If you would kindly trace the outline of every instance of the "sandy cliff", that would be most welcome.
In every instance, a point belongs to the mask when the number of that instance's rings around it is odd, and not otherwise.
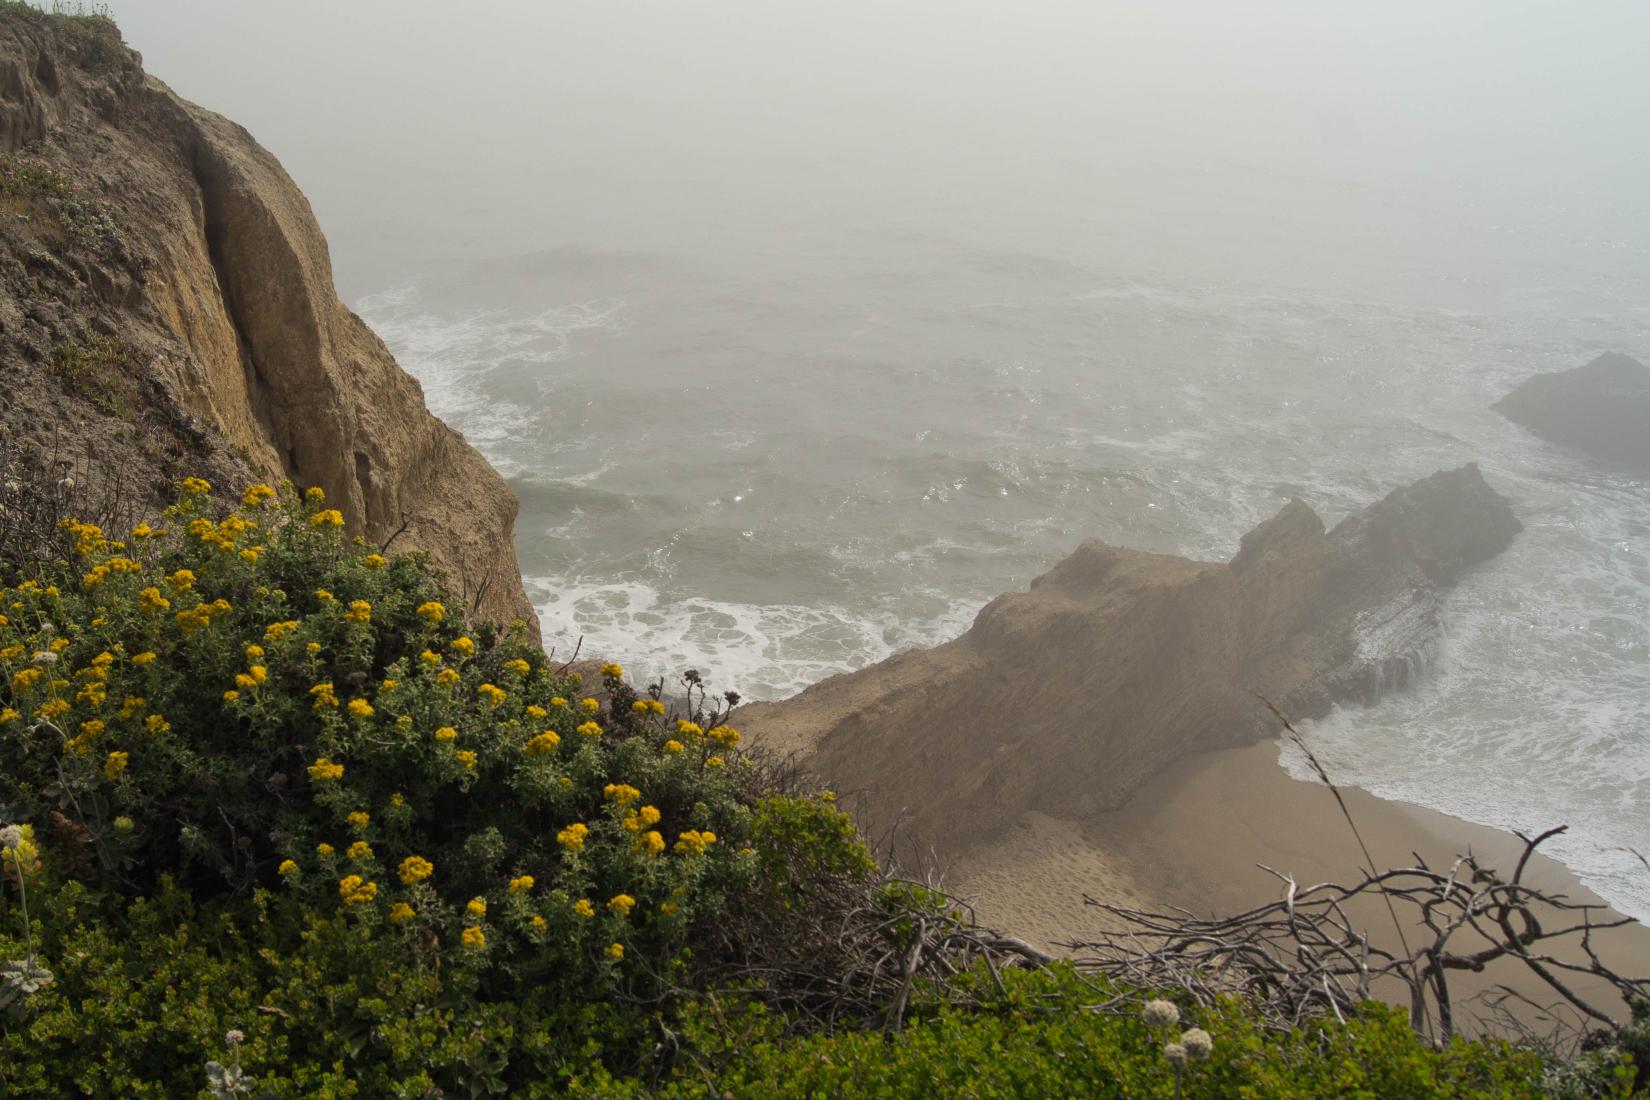
[[[130,492],[156,500],[181,474],[201,472],[229,481],[247,473],[323,487],[357,532],[378,543],[404,528],[393,548],[424,548],[474,610],[494,620],[535,619],[521,589],[512,540],[516,501],[500,478],[465,440],[426,410],[419,384],[399,368],[380,340],[336,297],[326,243],[306,199],[275,159],[242,128],[175,95],[143,68],[107,21],[8,14],[0,18],[0,155],[5,171],[0,219],[0,396],[8,426],[40,460],[92,458],[95,470],[116,471]]]
[[[1278,731],[1258,695],[1297,717],[1321,715],[1337,700],[1368,697],[1411,676],[1437,637],[1440,594],[1468,568],[1503,550],[1521,526],[1471,464],[1407,486],[1328,531],[1310,508],[1296,500],[1248,535],[1229,564],[1208,564],[1087,542],[1022,592],[1004,595],[983,608],[969,632],[945,646],[898,655],[869,669],[824,681],[788,701],[747,708],[740,724],[760,740],[805,753],[810,769],[848,794],[873,836],[899,821],[906,839],[947,858],[994,839],[1028,814],[1073,821],[1121,807],[1142,784],[1179,757],[1201,750],[1247,744]]]

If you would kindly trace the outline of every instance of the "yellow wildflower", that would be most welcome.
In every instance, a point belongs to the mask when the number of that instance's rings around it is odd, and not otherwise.
[[[637,788],[624,784],[615,784],[609,783],[604,788],[604,795],[610,800],[621,806],[627,805],[640,797],[640,792]]]
[[[666,845],[662,834],[656,830],[650,830],[638,837],[636,844],[637,849],[651,856],[657,856],[663,853]]]
[[[169,732],[171,728],[170,723],[160,714],[156,713],[148,716],[145,723],[148,733],[157,735]]]
[[[319,842],[316,848],[317,855],[323,858],[329,857],[333,855],[335,850],[331,844],[324,842]]]
[[[490,683],[482,683],[477,689],[478,694],[484,697],[492,707],[500,706],[507,697],[507,693],[502,689]]]
[[[326,500],[326,495],[323,489],[318,486],[312,486],[305,490],[305,500],[312,503],[322,503]]]
[[[375,553],[371,553],[362,558],[362,564],[369,569],[381,569],[387,564],[386,560],[382,555]]]
[[[0,711],[0,724],[7,724],[18,720],[21,716],[19,712],[13,708],[7,707]]]
[[[556,839],[558,844],[565,849],[575,851],[582,849],[589,830],[587,826],[581,823],[575,823],[558,831]]]
[[[666,742],[663,747],[666,753],[679,753],[684,750],[684,746],[681,742],[671,739]]]
[[[457,736],[457,730],[447,725],[436,729],[433,734],[435,740],[443,742],[449,742],[455,740]]]
[[[520,895],[531,891],[535,885],[535,879],[530,875],[524,875],[512,879],[508,885],[508,892],[513,895]]]
[[[593,721],[587,721],[577,727],[577,732],[584,736],[593,738],[601,736],[602,732],[602,727],[597,723]]]
[[[460,636],[452,641],[449,646],[450,649],[466,657],[473,655],[475,648],[475,643],[467,636]]]
[[[182,490],[189,495],[203,495],[209,492],[211,487],[209,482],[197,477],[186,477],[181,484]]]
[[[443,604],[435,601],[427,601],[419,606],[415,611],[418,616],[433,624],[438,624],[444,620],[445,610]]]
[[[360,861],[372,858],[373,852],[368,842],[361,840],[355,840],[346,851],[347,858],[353,861]]]
[[[643,824],[650,826],[657,824],[661,818],[661,813],[655,806],[649,805],[645,805],[638,810],[638,815]]]
[[[348,705],[348,712],[354,717],[364,719],[372,716],[375,712],[373,707],[366,700],[358,698],[350,701]]]
[[[239,691],[231,689],[224,692],[222,697],[224,702],[229,703],[234,703],[238,701],[239,697]]]
[[[283,877],[291,877],[296,875],[299,870],[297,863],[291,859],[285,859],[278,867],[278,874]]]
[[[358,832],[364,831],[368,826],[370,822],[370,815],[363,811],[355,811],[348,814],[346,819],[351,827]]]
[[[717,755],[713,755],[706,759],[705,766],[708,768],[721,768],[725,766],[725,762],[722,756]]]
[[[716,838],[714,833],[689,830],[680,834],[675,846],[677,852],[682,854],[701,855],[709,845],[715,842]]]
[[[612,679],[622,679],[624,673],[621,664],[611,662],[602,665],[600,669],[600,673],[602,677]]]
[[[257,507],[275,496],[275,490],[266,484],[260,483],[248,487],[243,494],[242,501],[244,507]]]
[[[485,917],[487,910],[487,904],[484,898],[478,896],[471,899],[466,905],[466,911],[469,916],[479,919]]]
[[[604,954],[615,960],[623,960],[625,948],[623,944],[618,942],[614,942],[604,949]]]
[[[551,730],[546,730],[529,740],[524,748],[530,755],[541,755],[553,751],[559,744],[559,735]]]
[[[326,757],[320,757],[307,769],[311,779],[319,782],[334,781],[341,778],[344,773],[344,766],[333,762]]]
[[[274,623],[267,627],[264,634],[264,641],[273,644],[277,643],[290,634],[299,629],[300,624],[296,619]]]
[[[334,600],[333,594],[328,589],[316,589],[313,594],[316,599],[321,602],[330,602]]]
[[[525,675],[529,673],[530,669],[529,663],[524,659],[516,658],[505,663],[504,668],[508,671],[521,675]]]
[[[580,704],[581,707],[586,713],[594,715],[599,710],[600,706],[599,701],[593,697],[585,697]]]
[[[339,887],[340,896],[347,905],[361,905],[371,902],[376,895],[377,887],[375,883],[363,880],[361,876],[352,874],[340,880]]]
[[[186,568],[180,568],[165,579],[175,594],[181,595],[191,590],[197,579],[196,575],[190,570]]]
[[[369,601],[358,599],[351,602],[349,609],[344,616],[346,620],[353,623],[361,624],[370,623],[372,607]]]
[[[249,644],[244,647],[243,652],[245,657],[249,662],[258,661],[265,657],[265,651],[262,646],[255,644]]]
[[[459,750],[454,756],[460,764],[467,769],[473,769],[477,762],[477,755],[474,751],[468,750]]]
[[[316,513],[310,517],[310,525],[316,529],[324,526],[341,527],[344,521],[341,511],[335,509],[326,509]]]
[[[720,725],[711,729],[706,736],[713,741],[726,747],[735,747],[742,738],[738,732],[725,725]]]
[[[480,948],[484,946],[486,941],[485,933],[481,928],[473,926],[464,927],[461,937],[463,944],[468,947],[475,948]]]
[[[574,913],[578,916],[584,918],[590,918],[594,916],[595,911],[591,902],[585,898],[580,898],[572,907]]]
[[[542,719],[546,717],[548,713],[545,708],[536,704],[530,704],[525,709],[525,713],[530,717],[537,719]]]
[[[393,904],[387,914],[387,920],[392,924],[402,924],[412,919],[415,915],[415,911],[406,902],[402,901]]]
[[[441,661],[441,656],[428,649],[424,649],[419,655],[419,659],[424,663],[431,666],[438,665]]]
[[[399,869],[399,876],[404,885],[412,885],[429,877],[433,874],[434,867],[432,863],[423,857],[415,855],[408,857],[401,862]]]
[[[457,671],[451,668],[444,668],[436,676],[437,682],[443,686],[450,687],[458,683],[461,677]]]
[[[558,696],[553,696],[550,701],[552,707],[562,708],[567,706],[568,702],[565,698]]]

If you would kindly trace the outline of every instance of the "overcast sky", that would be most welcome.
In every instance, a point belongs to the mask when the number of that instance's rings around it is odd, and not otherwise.
[[[1237,225],[1236,242],[1276,235],[1374,248],[1400,224],[1472,233],[1487,257],[1500,257],[1499,233],[1574,252],[1574,264],[1644,270],[1649,226],[1650,2],[1537,3],[1506,0],[1071,2],[638,0],[447,2],[428,0],[114,0],[115,15],[150,71],[184,95],[242,122],[289,167],[322,216],[347,293],[377,288],[402,266],[580,241],[630,247],[779,233],[789,224],[889,227],[936,218],[1031,244],[1084,238],[1083,198],[1200,232]]]

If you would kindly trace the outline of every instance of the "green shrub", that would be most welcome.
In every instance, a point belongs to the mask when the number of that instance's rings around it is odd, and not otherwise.
[[[200,898],[277,889],[351,921],[386,928],[429,965],[454,954],[488,958],[499,982],[589,999],[617,986],[661,983],[695,929],[722,917],[728,896],[751,883],[762,858],[749,845],[752,819],[727,771],[734,731],[665,721],[662,705],[630,694],[616,665],[603,670],[618,713],[552,670],[522,629],[465,634],[418,555],[389,561],[341,536],[342,517],[311,490],[306,499],[255,486],[235,512],[214,518],[204,483],[192,479],[161,532],[144,525],[120,541],[87,524],[69,524],[79,558],[72,577],[27,579],[0,593],[0,747],[15,765],[0,775],[0,818],[52,826],[62,842],[49,848],[56,873],[123,897],[143,896],[169,875]]]
[[[679,1079],[663,1093],[672,1096],[730,1093],[737,1097],[1003,1097],[1164,1098],[1175,1096],[1174,1071],[1163,1055],[1161,1038],[1136,1017],[1091,1010],[1121,991],[1093,985],[1062,963],[1038,972],[1005,971],[1000,994],[989,976],[975,971],[960,979],[980,996],[975,1006],[933,1005],[895,1036],[865,1031],[788,1036],[781,1020],[758,1008],[700,1007],[690,1015],[687,1032],[709,1061],[704,1075]],[[1247,1100],[1317,1100],[1326,1096],[1373,1100],[1432,1100],[1439,1097],[1509,1100],[1542,1097],[1541,1062],[1533,1053],[1498,1044],[1459,1042],[1439,1053],[1419,1042],[1399,1010],[1371,1003],[1343,1026],[1333,1021],[1287,1034],[1267,1033],[1235,1002],[1193,1019],[1214,1036],[1209,1060],[1189,1066],[1183,1086],[1187,1097],[1232,1097]]]

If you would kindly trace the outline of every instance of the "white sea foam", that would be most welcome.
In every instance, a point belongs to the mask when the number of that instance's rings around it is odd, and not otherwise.
[[[633,679],[649,682],[662,676],[671,684],[688,667],[706,674],[714,691],[733,689],[752,701],[785,698],[828,676],[859,669],[902,650],[944,642],[964,631],[981,605],[972,601],[955,603],[939,616],[920,622],[903,622],[890,615],[864,616],[842,607],[739,603],[687,596],[668,599],[650,584],[542,577],[527,579],[528,594],[539,611],[545,645],[564,657],[582,644],[581,653],[622,657]]]

